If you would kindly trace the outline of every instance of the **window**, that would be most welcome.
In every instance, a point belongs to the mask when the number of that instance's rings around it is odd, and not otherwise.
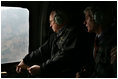
[[[29,40],[29,12],[28,10],[24,8],[14,7],[1,7],[1,63],[5,63],[14,62],[20,61],[28,52]]]

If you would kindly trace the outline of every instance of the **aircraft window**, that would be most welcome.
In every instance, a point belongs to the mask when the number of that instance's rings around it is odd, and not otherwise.
[[[16,7],[1,7],[1,63],[4,64],[2,63],[16,62],[20,61],[28,52],[29,40],[29,13],[28,9],[24,8]]]

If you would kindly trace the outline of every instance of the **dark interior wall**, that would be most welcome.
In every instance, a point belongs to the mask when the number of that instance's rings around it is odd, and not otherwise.
[[[29,3],[29,4],[28,8],[30,13],[29,18],[30,29],[29,30],[29,51],[35,50],[38,46],[39,48],[40,43],[41,44],[40,40],[41,36],[41,7],[42,9],[41,5],[42,7],[42,2],[38,3],[40,2],[33,2]]]

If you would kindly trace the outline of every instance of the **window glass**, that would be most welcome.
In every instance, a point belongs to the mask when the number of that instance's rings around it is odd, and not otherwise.
[[[28,52],[29,40],[29,13],[28,9],[16,7],[1,7],[1,63],[5,63],[14,62],[20,61]]]

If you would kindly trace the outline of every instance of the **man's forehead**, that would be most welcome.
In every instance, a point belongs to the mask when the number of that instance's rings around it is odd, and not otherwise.
[[[51,15],[55,15],[56,13],[57,12],[53,11],[49,14]]]
[[[85,16],[88,17],[93,15],[88,11],[86,11]]]
[[[50,21],[54,20],[54,16],[52,15],[49,16],[49,21]]]
[[[54,11],[50,13],[50,17],[54,17],[55,16],[55,12]]]

